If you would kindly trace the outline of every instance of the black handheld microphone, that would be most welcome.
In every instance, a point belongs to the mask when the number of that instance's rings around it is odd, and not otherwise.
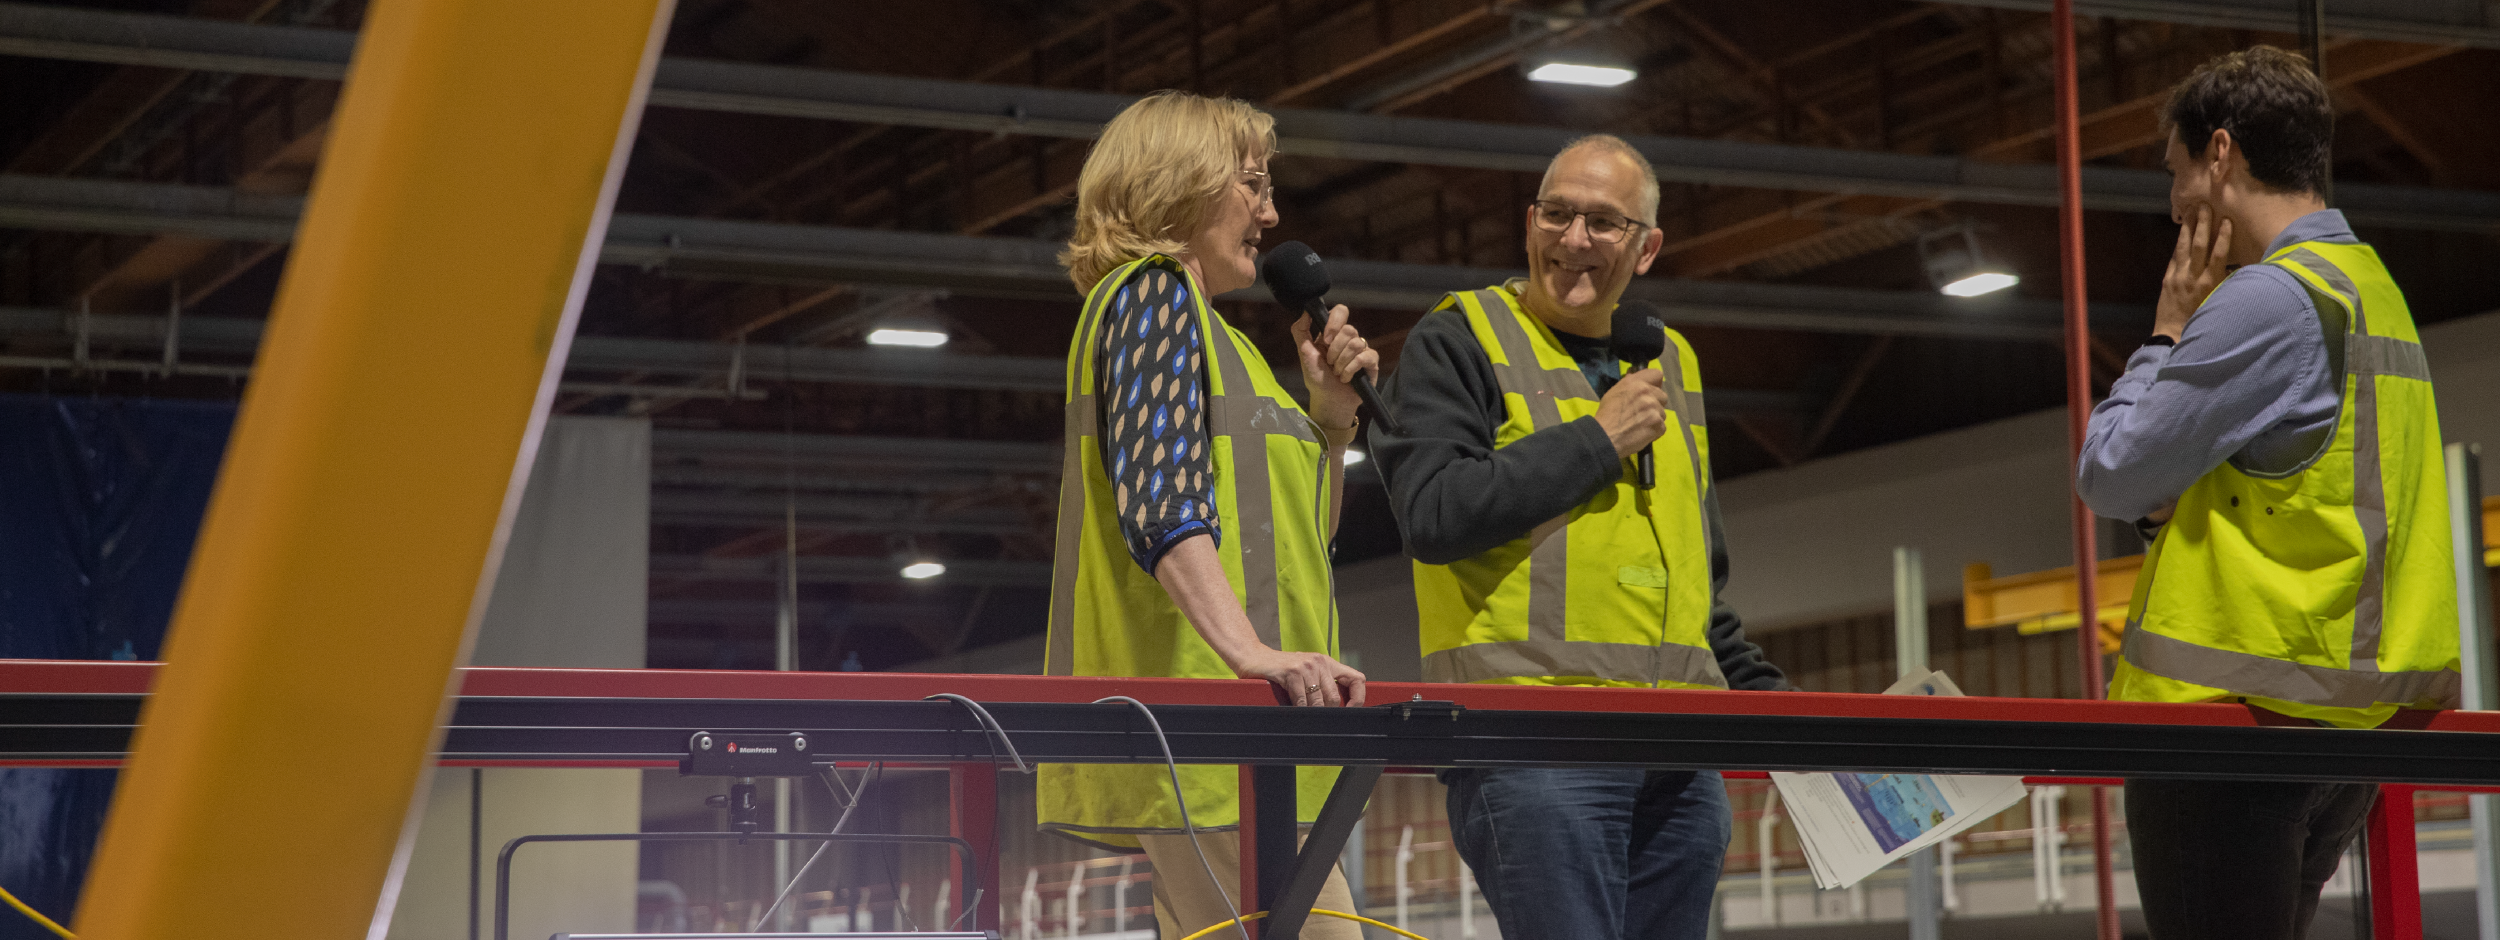
[[[1324,326],[1328,317],[1325,296],[1332,286],[1324,264],[1317,254],[1301,241],[1291,241],[1278,246],[1267,255],[1261,265],[1261,274],[1279,304],[1312,316],[1315,327]],[[1393,434],[1403,434],[1389,409],[1379,397],[1369,375],[1358,372],[1351,383],[1363,401],[1371,407],[1378,421]]]
[[[1611,355],[1644,368],[1654,364],[1663,354],[1666,342],[1663,320],[1659,310],[1649,302],[1634,300],[1619,304],[1613,314],[1610,338]],[[1645,490],[1655,486],[1654,443],[1642,448],[1637,457],[1638,487]]]

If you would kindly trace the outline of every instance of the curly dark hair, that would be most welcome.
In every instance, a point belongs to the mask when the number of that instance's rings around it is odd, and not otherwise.
[[[2248,161],[2252,177],[2272,190],[2324,193],[2330,176],[2334,113],[2327,88],[2304,56],[2275,47],[2261,45],[2217,57],[2203,65],[2176,87],[2163,110],[2163,125],[2175,130],[2190,156],[2202,157],[2215,129],[2228,130]]]

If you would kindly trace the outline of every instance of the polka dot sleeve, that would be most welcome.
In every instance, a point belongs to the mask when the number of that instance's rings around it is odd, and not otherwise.
[[[1186,280],[1161,270],[1142,269],[1116,293],[1098,336],[1096,371],[1099,380],[1098,414],[1103,465],[1112,485],[1119,522],[1132,557],[1150,574],[1166,551],[1187,538],[1202,534],[1221,541],[1220,525],[1214,514],[1202,340]]]

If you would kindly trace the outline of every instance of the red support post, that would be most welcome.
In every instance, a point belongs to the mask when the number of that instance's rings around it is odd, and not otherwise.
[[[966,840],[972,847],[973,862],[958,864],[958,896],[963,904],[976,905],[978,912],[967,922],[974,930],[1001,930],[1002,891],[997,823],[998,812],[997,765],[986,763],[961,763],[949,765],[950,813],[950,835]],[[975,889],[986,889],[976,901]]]
[[[1237,800],[1239,807],[1239,875],[1236,906],[1242,914],[1246,915],[1260,909],[1256,905],[1259,892],[1256,783],[1254,777],[1255,765],[1238,765],[1238,787]],[[1250,940],[1257,940],[1261,935],[1261,924],[1256,921],[1245,922]]]
[[[2374,940],[2419,940],[2423,937],[2413,787],[2404,785],[2383,785],[2367,820],[2366,848],[2369,876],[2368,890]]]
[[[2072,0],[2055,0],[2052,13],[2059,174],[2062,194],[2060,212],[2061,286],[2065,318],[2064,332],[2071,461],[2080,459],[2092,402],[2080,170],[2081,165],[2077,65]],[[2104,694],[2098,634],[2097,551],[2094,516],[2077,495],[2071,506],[2079,619],[2077,638],[2083,698],[2100,699]],[[2097,935],[2103,940],[2119,940],[2107,790],[2096,786],[2091,791],[2097,906]]]

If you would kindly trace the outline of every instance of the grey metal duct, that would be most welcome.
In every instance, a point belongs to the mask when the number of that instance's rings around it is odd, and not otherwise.
[[[1047,533],[1048,524],[1002,517],[951,519],[912,518],[897,501],[866,501],[809,494],[788,502],[797,513],[799,527],[807,531],[887,534],[996,536]],[[728,493],[655,489],[650,502],[653,525],[737,528],[778,528],[785,523],[785,496],[768,492]]]
[[[2326,0],[2326,31],[2331,35],[2441,45],[2500,48],[2500,9],[2480,0]],[[2290,33],[2297,33],[2296,6],[2283,0],[2074,0],[2075,15]],[[1932,0],[1947,4],[2039,12],[2050,12],[2055,0]]]
[[[672,57],[659,63],[649,101],[657,106],[1040,136],[1089,138],[1134,97],[1117,94],[968,83]],[[1951,157],[1660,136],[1627,137],[1650,157],[1664,181],[2044,206],[2060,202],[2054,166],[1986,163]],[[337,78],[353,50],[354,34],[339,31],[0,3],[0,54]],[[1559,128],[1278,108],[1274,113],[1284,153],[1413,164],[1538,171],[1575,131]],[[2339,205],[2360,225],[2485,232],[2500,225],[2500,193],[2352,184],[2339,188]],[[2460,23],[2474,5],[2455,0],[2348,0],[2328,22],[2341,35],[2388,33],[2391,39],[2500,46],[2500,32],[2480,18]],[[2087,207],[2115,211],[2166,212],[2167,179],[2159,172],[2086,166],[2082,186]],[[2119,7],[2190,10],[2221,18],[2265,22],[2265,0],[2107,0],[2077,5],[2084,15],[2124,15]],[[2044,8],[2046,0],[1995,0],[1992,5]]]
[[[655,428],[652,443],[655,467],[696,462],[714,466],[764,465],[778,467],[793,457],[803,466],[859,472],[873,470],[904,473],[974,469],[1010,474],[1058,474],[1060,467],[1060,447],[1055,443],[889,437]]]
[[[919,582],[901,577],[898,565],[888,559],[848,557],[803,556],[798,559],[798,579],[803,583],[901,583],[949,586],[1039,587],[1048,586],[1052,566],[1047,561],[946,560],[947,571],[938,577]],[[652,578],[706,581],[772,581],[778,578],[783,559],[771,556],[736,559],[726,559],[691,556],[656,555],[652,557]]]
[[[1064,388],[1064,362],[1044,357],[964,356],[917,349],[795,348],[642,338],[577,336],[567,366],[567,390],[622,394],[662,395],[709,391],[709,383],[724,382],[739,359],[746,380],[1059,392]],[[147,347],[145,355],[113,361],[136,371],[156,371],[168,321],[162,317],[0,306],[0,342],[79,346],[81,334],[89,348]],[[802,444],[808,465],[855,464],[872,454],[876,460],[908,460],[962,445],[965,456],[946,465],[997,467],[1001,472],[1057,472],[1056,446],[902,439],[909,452],[862,443],[883,438],[832,438],[840,444]],[[179,345],[188,371],[221,370],[219,374],[248,372],[247,367],[197,363],[196,356],[249,357],[258,349],[263,321],[192,316],[181,320]],[[756,444],[740,432],[661,431],[661,451],[712,464],[744,460],[781,466],[780,437]],[[1806,404],[1792,393],[1722,388],[1710,392],[1709,407],[1721,413],[1799,412]],[[592,377],[608,373],[642,373],[648,376],[691,380],[704,389],[646,383],[631,385],[593,382]],[[59,356],[44,360],[64,369],[80,368],[78,359]],[[668,442],[717,434],[719,439],[671,448]],[[926,485],[930,478],[916,476],[911,482]]]
[[[725,343],[601,336],[577,336],[567,366],[568,384],[588,384],[592,375],[609,373],[640,373],[652,377],[714,383],[725,381],[735,363],[743,358],[743,375],[750,380],[1057,392],[1064,387],[1064,362],[1040,357],[971,357],[924,350],[784,347],[756,344],[741,348]],[[76,345],[82,332],[90,346],[120,345],[156,347],[165,340],[167,317],[120,314],[80,315],[77,311],[0,306],[0,340]],[[264,321],[186,316],[180,322],[179,347],[187,365],[200,355],[249,357],[257,350]],[[648,382],[633,386],[600,386],[608,390],[663,395],[684,389]],[[154,351],[129,364],[154,365]],[[62,368],[73,368],[75,360],[63,360]]]
[[[601,260],[699,276],[741,279],[874,282],[947,288],[951,291],[1075,301],[1055,258],[1059,245],[1046,241],[624,214],[616,215]],[[1658,304],[1674,325],[2053,341],[2059,336],[2060,310],[2057,301],[1998,296],[1959,299],[1928,293],[1640,277],[1626,295]],[[253,230],[255,240],[286,240],[302,200],[239,196],[228,190],[181,185],[0,175],[0,227],[148,234],[171,233],[228,239]],[[1397,310],[1426,310],[1449,291],[1480,288],[1524,273],[1518,270],[1340,260],[1331,263],[1332,299],[1356,306]],[[791,351],[790,369],[811,379],[1003,388],[1056,388],[1061,380],[1057,361],[1012,366],[979,375],[922,368],[909,354],[805,349]],[[683,374],[727,369],[728,346],[693,349],[666,341],[581,338],[575,365],[609,361],[617,369]],[[2114,329],[2149,326],[2149,307],[2095,304],[2093,318]],[[749,374],[767,378],[780,368],[780,350],[754,345],[746,352]],[[1264,300],[1262,287],[1235,296]]]

